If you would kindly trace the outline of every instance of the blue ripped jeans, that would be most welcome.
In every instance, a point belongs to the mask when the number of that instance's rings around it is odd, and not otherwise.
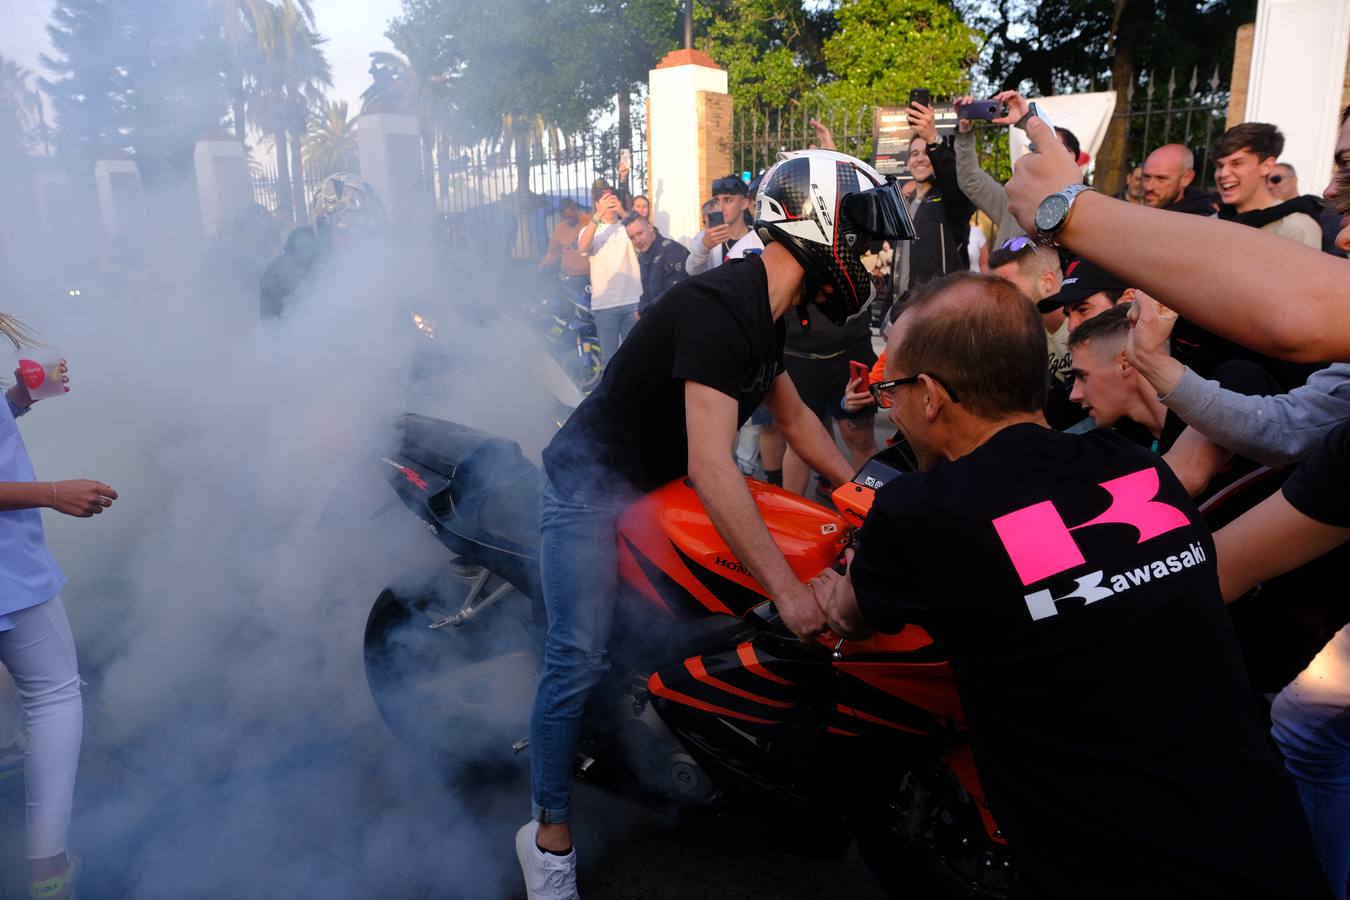
[[[559,824],[569,820],[573,762],[579,738],[586,698],[610,667],[606,653],[617,593],[616,523],[619,515],[632,498],[626,494],[601,500],[560,496],[545,474],[541,492],[541,533],[540,552],[543,597],[548,620],[543,669],[531,718],[532,813],[536,821]]]
[[[1337,632],[1303,672],[1281,691],[1272,706],[1273,736],[1285,757],[1286,767],[1297,785],[1314,837],[1316,849],[1337,900],[1344,900],[1350,871],[1350,624]]]

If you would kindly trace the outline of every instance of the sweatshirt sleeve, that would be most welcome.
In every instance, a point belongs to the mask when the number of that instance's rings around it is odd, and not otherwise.
[[[688,275],[696,275],[708,270],[711,256],[711,250],[703,245],[705,231],[701,230],[690,240],[689,255],[685,262],[685,270]]]
[[[1237,454],[1267,465],[1281,466],[1303,459],[1333,427],[1350,418],[1350,365],[1338,363],[1314,373],[1306,384],[1289,393],[1273,396],[1250,396],[1223,389],[1218,382],[1203,379],[1187,368],[1173,391],[1160,399],[1185,422],[1214,442]]]
[[[960,191],[982,212],[996,223],[1001,222],[1007,212],[1007,195],[1003,185],[979,167],[974,132],[958,133],[955,138],[956,176]]]

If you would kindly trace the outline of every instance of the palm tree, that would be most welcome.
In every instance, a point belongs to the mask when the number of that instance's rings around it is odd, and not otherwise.
[[[341,171],[355,171],[358,167],[355,119],[348,117],[348,103],[344,101],[331,101],[321,105],[311,116],[309,127],[303,138],[303,162],[309,171],[326,176]]]
[[[308,0],[280,0],[277,4],[268,3],[261,7],[256,20],[260,59],[255,85],[254,115],[257,126],[272,137],[276,155],[278,212],[288,221],[303,221],[306,217],[301,137],[306,129],[310,110],[317,102],[323,87],[332,84],[331,70],[320,47],[325,40],[313,28],[313,13]]]
[[[245,144],[250,75],[258,68],[260,47],[258,23],[265,20],[270,4],[267,0],[208,0],[215,11],[229,50],[227,80],[236,139]]]
[[[25,136],[32,126],[37,109],[38,99],[37,92],[28,85],[33,73],[12,61],[0,56],[0,153],[21,155],[25,149]]]

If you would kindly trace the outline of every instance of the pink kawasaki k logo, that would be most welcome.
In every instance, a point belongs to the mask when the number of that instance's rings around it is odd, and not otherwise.
[[[1086,562],[1072,535],[1073,531],[1105,524],[1123,524],[1133,526],[1138,533],[1137,544],[1190,524],[1186,515],[1177,508],[1154,499],[1159,491],[1158,472],[1151,467],[1100,484],[1112,497],[1111,504],[1105,512],[1090,521],[1070,527],[1064,522],[1051,501],[1044,501],[997,518],[992,522],[1024,586],[1032,584]]]

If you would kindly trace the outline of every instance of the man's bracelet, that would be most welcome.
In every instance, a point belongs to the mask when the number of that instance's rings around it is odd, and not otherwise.
[[[55,483],[51,481],[50,485],[52,493],[52,499],[51,508],[56,510],[57,502],[57,493]]]

